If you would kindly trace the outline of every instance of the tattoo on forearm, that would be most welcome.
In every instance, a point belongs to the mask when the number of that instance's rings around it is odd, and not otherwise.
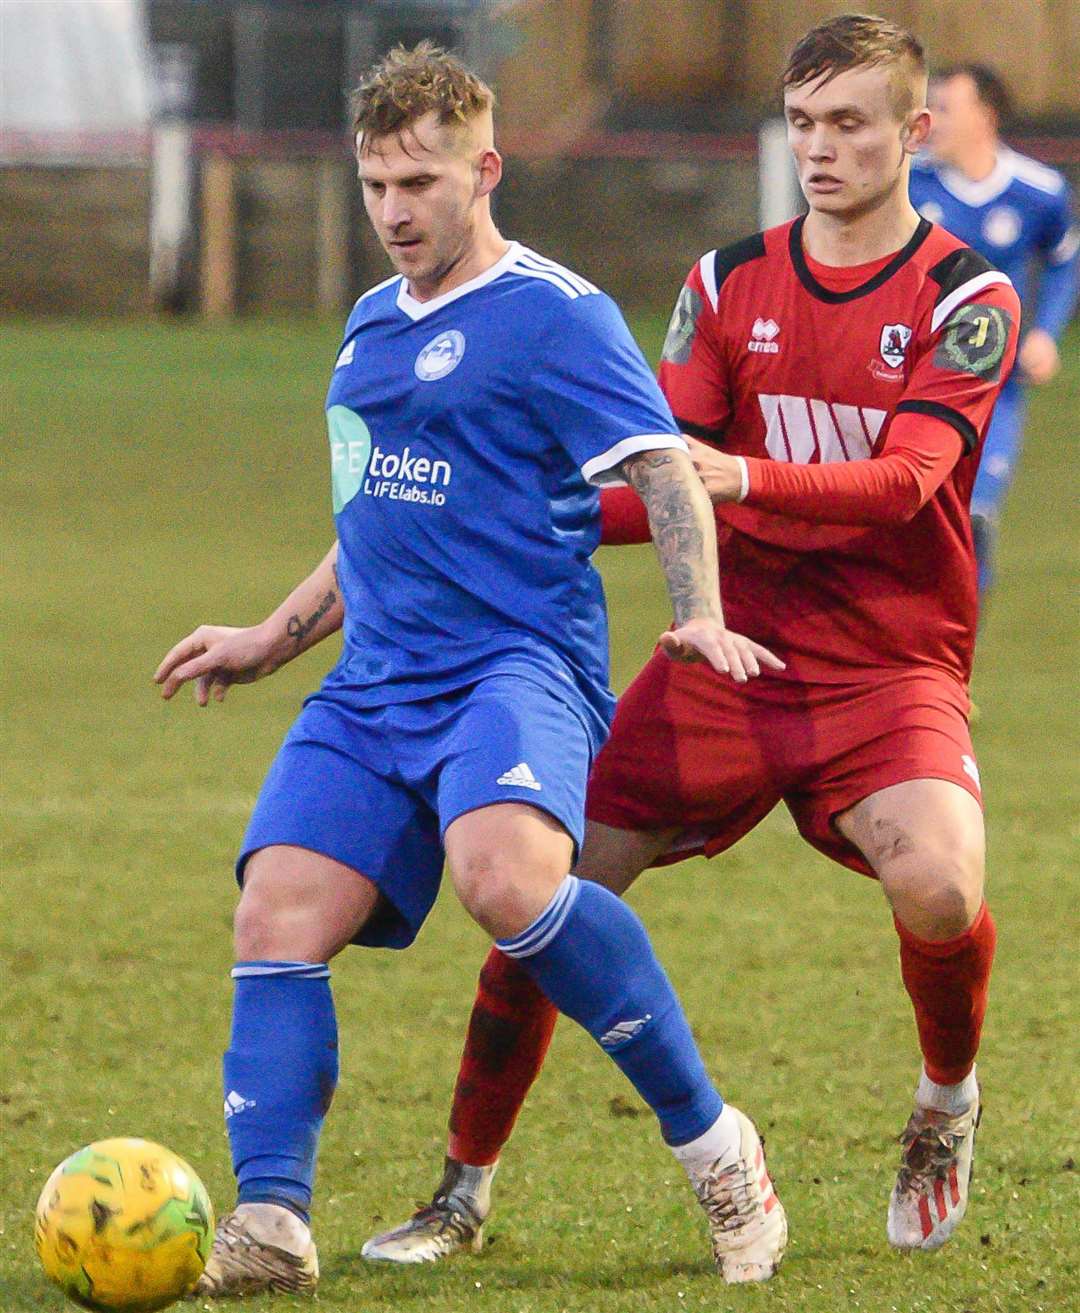
[[[287,623],[287,632],[299,646],[316,627],[320,621],[331,609],[337,601],[337,593],[331,589],[325,595],[315,610],[306,621],[302,621],[298,614],[291,616]]]
[[[671,452],[646,452],[626,462],[624,473],[647,507],[654,544],[666,579],[674,610],[674,618],[677,625],[695,616],[719,616],[717,605],[717,578],[715,556],[709,545],[708,527],[711,511],[705,498],[694,499],[692,484],[688,483],[685,465],[673,458]]]

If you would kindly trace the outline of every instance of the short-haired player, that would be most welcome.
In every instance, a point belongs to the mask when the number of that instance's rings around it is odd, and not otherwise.
[[[931,77],[928,100],[934,121],[927,148],[914,163],[910,181],[911,201],[924,216],[945,227],[1009,276],[1025,308],[1025,327],[1017,353],[1017,368],[1003,386],[987,435],[970,503],[981,595],[991,583],[996,530],[1021,449],[1026,407],[1025,384],[1045,385],[1060,369],[1058,342],[1075,306],[1080,285],[1080,229],[1074,217],[1071,191],[1063,174],[1007,146],[1001,136],[1012,114],[1011,97],[1002,76],[986,64],[971,62],[944,67]],[[1032,273],[1039,272],[1037,291],[1032,288]]]
[[[589,559],[601,533],[597,485],[630,480],[647,505],[677,620],[661,641],[671,663],[702,661],[740,682],[782,662],[724,625],[718,592],[714,516],[673,417],[614,303],[581,276],[500,235],[489,201],[500,176],[489,89],[455,59],[423,42],[415,51],[394,51],[357,93],[356,155],[367,213],[397,272],[356,302],[332,373],[327,408],[337,543],[312,575],[263,623],[243,630],[204,625],[172,648],[156,673],[166,698],[191,679],[200,703],[263,676],[343,625],[342,657],[296,719],[265,781],[235,867],[243,891],[236,911],[233,1028],[224,1063],[225,1109],[239,1204],[220,1221],[199,1296],[312,1290],[319,1275],[309,1216],[319,1132],[337,1081],[337,1032],[328,961],[350,943],[402,948],[412,942],[435,899],[445,861],[466,910],[558,1006],[586,1028],[656,1112],[663,1137],[687,1171],[722,1247],[729,1281],[769,1277],[783,1243],[761,1256],[751,1213],[732,1221],[729,1170],[747,1171],[760,1146],[750,1120],[720,1099],[639,919],[610,891],[569,874],[583,835],[586,780],[611,716],[603,589]],[[783,1228],[783,1210],[771,1189],[773,1241]]]
[[[729,848],[783,800],[806,841],[843,865],[879,880],[899,937],[901,973],[914,1010],[923,1063],[887,1213],[887,1239],[899,1249],[936,1249],[948,1239],[965,1213],[980,1098],[975,1068],[996,933],[984,896],[984,836],[979,775],[966,719],[977,600],[968,502],[990,413],[1014,357],[1020,305],[1008,278],[959,240],[919,216],[908,199],[908,168],[930,132],[923,53],[914,36],[878,18],[846,14],[812,29],[794,48],[783,79],[787,131],[810,212],[805,217],[703,256],[685,281],[665,344],[660,379],[716,506],[727,613],[783,654],[787,669],[737,692],[702,667],[677,667],[655,654],[620,700],[610,738],[592,772],[579,874],[622,893],[644,868]],[[476,1233],[488,1211],[497,1159],[549,1043],[556,1013],[515,963],[494,951],[484,965],[455,1094],[445,1175],[430,1206],[364,1247],[369,1258],[408,1262],[436,1260]],[[605,542],[645,541],[649,527],[632,491],[604,495]]]

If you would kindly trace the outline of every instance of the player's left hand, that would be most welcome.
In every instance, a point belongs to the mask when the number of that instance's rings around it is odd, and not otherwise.
[[[1028,331],[1019,348],[1017,362],[1024,375],[1031,383],[1040,384],[1050,381],[1060,370],[1060,357],[1057,346],[1052,336],[1044,330],[1033,328]]]
[[[683,662],[708,661],[718,673],[729,674],[736,683],[743,684],[750,678],[761,675],[762,667],[778,670],[785,669],[785,664],[765,647],[742,635],[727,629],[720,621],[701,618],[691,620],[680,626],[661,635],[659,641],[661,647],[671,659]]]
[[[689,446],[691,461],[713,503],[737,501],[742,489],[742,474],[739,464],[735,458],[689,435],[683,435]]]

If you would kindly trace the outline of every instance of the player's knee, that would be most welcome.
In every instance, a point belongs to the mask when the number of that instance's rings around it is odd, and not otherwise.
[[[320,924],[316,909],[305,907],[291,898],[282,898],[271,881],[262,880],[246,884],[234,914],[234,949],[237,961],[278,960],[327,961],[333,951],[326,941],[326,927]]]
[[[481,849],[467,855],[458,861],[452,872],[453,883],[463,905],[476,922],[494,938],[503,938],[517,934],[528,926],[544,908],[548,883],[552,894],[559,881],[545,878],[542,873],[525,869],[507,855]]]
[[[931,940],[944,940],[962,934],[974,921],[983,900],[984,873],[981,847],[974,845],[966,848],[962,845],[954,849],[921,849],[881,876],[885,891],[900,921],[915,934]]]
[[[233,921],[234,949],[237,961],[273,960],[278,957],[275,947],[282,931],[272,901],[266,897],[265,891],[254,887],[244,889],[235,911]]]

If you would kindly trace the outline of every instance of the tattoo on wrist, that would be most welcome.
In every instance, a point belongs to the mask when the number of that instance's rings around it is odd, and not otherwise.
[[[695,503],[682,466],[669,451],[643,453],[625,463],[624,474],[647,506],[654,545],[666,579],[677,626],[694,617],[720,613],[716,603],[717,578],[712,553],[707,551],[706,527],[701,506]]]
[[[290,617],[286,626],[288,635],[293,638],[298,645],[314,630],[322,618],[327,614],[337,601],[337,595],[334,590],[329,590],[310,617],[304,622],[297,613]]]

